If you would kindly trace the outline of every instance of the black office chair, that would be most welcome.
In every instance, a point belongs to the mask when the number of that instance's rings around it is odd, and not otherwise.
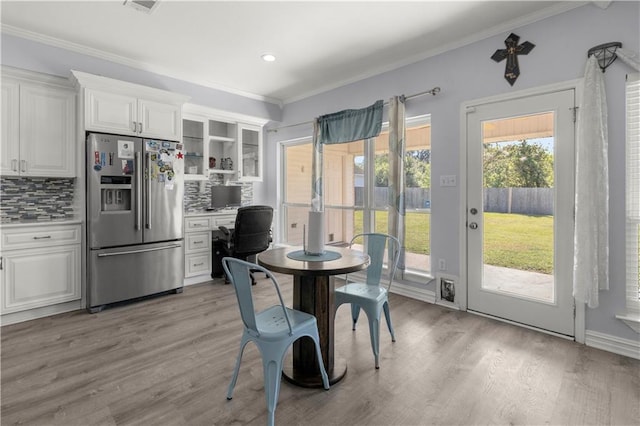
[[[249,259],[257,254],[266,250],[269,246],[272,240],[271,233],[271,227],[273,216],[273,208],[269,206],[257,205],[253,206],[240,207],[237,212],[234,229],[232,230],[220,225],[219,230],[225,235],[225,241],[224,248],[226,256],[232,257],[247,261],[251,261],[255,263],[255,259]],[[225,282],[229,284],[229,277],[225,275]],[[251,281],[255,286],[255,279],[251,274]]]

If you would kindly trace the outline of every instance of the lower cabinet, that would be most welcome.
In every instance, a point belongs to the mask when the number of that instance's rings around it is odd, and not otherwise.
[[[2,249],[0,261],[1,297],[0,314],[4,315],[81,299],[81,281],[80,277],[81,261],[80,225],[33,226],[2,228]]]
[[[185,281],[185,285],[206,281],[211,279],[212,267],[212,232],[218,232],[218,226],[225,226],[229,228],[233,228],[235,221],[235,210],[233,214],[225,213],[223,214],[217,213],[186,216],[184,226],[185,252],[185,278],[190,280],[189,282]]]

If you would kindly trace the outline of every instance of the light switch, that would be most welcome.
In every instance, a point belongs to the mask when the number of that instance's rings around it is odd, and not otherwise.
[[[440,178],[440,186],[443,187],[453,187],[457,186],[456,175],[441,175]]]

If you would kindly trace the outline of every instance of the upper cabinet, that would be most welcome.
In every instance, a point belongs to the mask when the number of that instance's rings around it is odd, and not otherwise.
[[[66,79],[26,71],[3,67],[2,84],[2,136],[0,158],[0,174],[7,176],[72,177],[76,176],[75,147],[75,130],[76,92]]]
[[[84,126],[85,130],[178,141],[182,139],[182,106],[188,97],[166,91],[76,71],[72,71],[80,87],[84,104]]]
[[[238,167],[238,176],[241,181],[262,181],[263,177],[262,171],[263,167],[262,129],[261,127],[245,124],[238,124],[238,131],[239,142],[238,149],[239,162]]]
[[[196,180],[207,179],[210,174],[217,174],[222,176],[224,181],[240,181],[245,182],[262,181],[263,157],[262,149],[263,137],[263,127],[267,120],[235,115],[187,103],[184,108],[183,123],[183,139],[186,156],[185,169],[187,174],[184,179]]]

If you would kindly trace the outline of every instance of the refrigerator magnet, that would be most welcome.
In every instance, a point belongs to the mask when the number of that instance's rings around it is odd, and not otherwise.
[[[128,175],[134,174],[133,173],[133,168],[134,168],[133,164],[133,160],[122,160],[122,170],[123,174]]]
[[[176,144],[176,148],[175,149],[179,151],[181,151],[183,149],[183,145],[181,144]]]
[[[159,148],[158,143],[155,141],[147,141],[147,150],[150,151],[155,151],[157,152]]]
[[[118,140],[118,158],[133,159],[134,157],[134,147],[132,142],[128,141]]]
[[[162,143],[162,147],[165,148],[171,148],[171,142],[163,141]]]
[[[165,182],[165,177],[164,173],[160,173],[158,176],[158,182]]]

